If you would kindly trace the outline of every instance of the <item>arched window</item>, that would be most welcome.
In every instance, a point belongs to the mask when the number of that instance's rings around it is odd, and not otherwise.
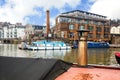
[[[113,26],[110,31],[111,32],[109,33],[116,34],[116,28],[117,27]]]

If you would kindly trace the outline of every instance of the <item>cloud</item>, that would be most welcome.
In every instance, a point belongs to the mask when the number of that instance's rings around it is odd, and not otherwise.
[[[91,7],[89,11],[95,13],[106,16],[111,19],[115,19],[119,18],[120,20],[120,3],[119,5],[120,1],[120,0],[89,0],[89,2],[93,2],[93,6],[92,4]]]
[[[54,8],[58,10],[64,9],[64,8],[66,4],[70,6],[68,7],[74,8],[78,5],[79,5],[81,0],[5,0],[5,3],[0,6],[0,21],[4,22],[5,21],[13,23],[19,22],[26,23],[31,20],[30,19],[28,16],[37,15],[39,17],[43,16],[42,15],[42,12],[47,10],[47,9],[51,10],[50,9]],[[36,9],[36,8],[40,8],[40,11]]]

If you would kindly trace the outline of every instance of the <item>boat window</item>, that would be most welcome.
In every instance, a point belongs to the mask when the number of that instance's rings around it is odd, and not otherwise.
[[[33,43],[32,42],[31,46],[37,47],[37,45]]]

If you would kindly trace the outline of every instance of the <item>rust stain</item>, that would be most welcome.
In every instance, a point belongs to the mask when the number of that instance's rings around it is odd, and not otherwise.
[[[100,77],[100,75],[96,74],[97,77]]]
[[[80,73],[76,75],[73,79],[74,80],[93,80],[93,75],[88,73],[84,74],[86,73]]]

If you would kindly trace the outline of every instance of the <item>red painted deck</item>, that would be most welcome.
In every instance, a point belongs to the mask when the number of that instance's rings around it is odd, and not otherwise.
[[[75,67],[71,67],[68,71],[64,73],[55,79],[56,80],[120,80],[120,68],[116,68],[118,69],[114,68],[110,68],[102,67],[97,67],[83,68]]]

